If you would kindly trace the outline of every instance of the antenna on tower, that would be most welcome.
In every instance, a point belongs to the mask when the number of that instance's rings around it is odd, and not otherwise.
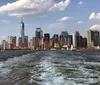
[[[21,18],[21,22],[23,22],[23,18]]]

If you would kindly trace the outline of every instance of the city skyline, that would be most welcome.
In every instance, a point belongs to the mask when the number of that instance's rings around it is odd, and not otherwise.
[[[21,35],[20,37],[14,36],[8,36],[8,39],[7,40],[3,40],[2,43],[1,49],[5,50],[20,49],[18,50],[23,49],[38,50],[47,50],[48,48],[48,50],[52,49],[50,50],[55,49],[66,49],[68,50],[72,48],[72,47],[79,48],[85,48],[86,50],[87,46],[87,38],[82,36],[81,35],[79,32],[80,31],[76,31],[74,34],[74,35],[69,34],[67,31],[61,31],[61,34],[60,35],[58,34],[57,33],[50,37],[50,34],[48,33],[43,33],[43,30],[40,28],[36,28],[35,35],[35,36],[30,39],[28,39],[28,36],[22,34],[24,34],[24,22],[21,21]],[[95,45],[98,46],[98,45],[99,44]],[[91,39],[90,37],[89,40]]]
[[[46,3],[44,3],[40,0],[41,1],[35,0],[25,0],[25,2],[23,2],[23,0],[4,0],[0,2],[0,19],[1,17],[0,24],[0,29],[1,27],[0,34],[0,44],[2,40],[7,38],[9,36],[20,36],[20,29],[21,31],[19,24],[20,26],[20,20],[18,12],[21,14],[20,17],[23,17],[25,24],[25,34],[31,37],[34,37],[35,35],[35,30],[37,27],[42,28],[43,31],[44,29],[44,33],[50,33],[51,35],[51,36],[56,33],[59,34],[62,32],[60,31],[68,31],[70,35],[71,34],[75,32],[75,31],[79,31],[81,35],[87,36],[87,30],[88,32],[89,28],[94,29],[94,28],[99,29],[100,27],[99,23],[100,19],[100,12],[98,8],[100,7],[99,5],[100,1],[94,1],[90,2],[90,0],[47,0],[42,0]],[[35,9],[34,4],[38,4],[38,5]],[[41,7],[43,3],[44,4],[44,11],[43,8]],[[27,11],[28,7],[30,10],[31,11]],[[20,6],[18,6],[18,3],[20,3]],[[37,12],[33,10],[36,9],[37,11]],[[30,3],[31,5],[31,7],[30,8]],[[25,6],[25,7],[22,6],[26,5]],[[13,9],[11,8],[12,6],[13,8]],[[32,5],[31,2],[33,3]],[[27,5],[25,4],[28,3]],[[16,9],[16,13],[15,11]],[[9,3],[11,4],[8,4]],[[48,7],[47,5],[48,4]],[[7,8],[9,9],[6,9]]]

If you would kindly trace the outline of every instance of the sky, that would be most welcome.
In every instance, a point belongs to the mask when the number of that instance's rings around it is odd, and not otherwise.
[[[1,0],[0,3],[0,42],[5,39],[7,40],[7,36],[20,36],[21,34],[21,30],[20,25],[21,19],[22,17],[25,24],[25,35],[28,35],[29,37],[30,38],[35,36],[35,31],[38,27],[42,29],[44,33],[50,33],[52,38],[52,35],[56,33],[56,34],[60,34],[62,30],[63,31],[68,31],[69,34],[73,34],[75,31],[79,31],[81,35],[85,36],[85,37],[87,36],[87,32],[89,29],[94,30],[100,30],[100,0]]]

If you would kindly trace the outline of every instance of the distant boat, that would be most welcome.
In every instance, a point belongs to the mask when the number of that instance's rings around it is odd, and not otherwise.
[[[71,51],[76,51],[77,49],[75,47],[71,46]]]
[[[71,51],[76,51],[77,49],[76,48],[72,48]]]
[[[50,50],[57,50],[55,48],[51,48]]]

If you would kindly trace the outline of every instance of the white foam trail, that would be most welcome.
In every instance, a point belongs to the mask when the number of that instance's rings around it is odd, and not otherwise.
[[[8,74],[11,70],[5,67],[4,63],[2,62],[0,62],[0,76],[4,76]]]
[[[3,62],[0,62],[0,68],[4,67],[3,66]]]
[[[40,78],[45,81],[41,83],[43,84],[41,85],[87,85],[92,84],[97,82],[97,79],[95,78],[91,78],[94,76],[99,76],[97,72],[93,71],[95,72],[92,72],[93,70],[88,69],[83,66],[88,65],[100,65],[100,63],[98,64],[99,63],[89,62],[84,62],[86,63],[79,61],[72,61],[70,60],[66,61],[66,64],[64,64],[65,68],[67,67],[68,68],[77,70],[78,75],[77,76],[75,79],[74,76],[71,80],[71,78],[67,78],[67,80],[63,79],[67,76],[60,73],[58,73],[56,67],[57,69],[57,65],[60,66],[62,65],[58,64],[54,64],[51,62],[49,61],[53,59],[50,59],[50,56],[48,60],[48,58],[43,61],[40,63],[42,68],[44,69],[41,69],[45,71],[42,73],[41,72],[41,76]],[[75,83],[78,81],[80,83]],[[75,72],[74,73],[75,75]],[[85,83],[82,83],[83,82]]]
[[[41,77],[39,77],[43,80],[44,80],[46,81],[42,82],[42,85],[76,85],[76,83],[74,81],[68,80],[67,81],[65,80],[63,75],[59,76],[56,75],[60,73],[58,73],[57,74],[56,69],[52,63],[46,60],[45,59],[42,63],[41,61],[41,66],[42,66],[44,71],[45,72],[41,73]]]

